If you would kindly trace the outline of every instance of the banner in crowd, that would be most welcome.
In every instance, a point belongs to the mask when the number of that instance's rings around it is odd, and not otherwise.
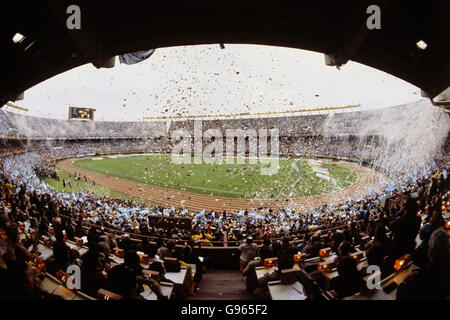
[[[329,176],[329,170],[327,168],[317,167],[311,167],[312,171],[317,173]]]
[[[308,160],[308,166],[311,167],[320,167],[322,166],[322,162],[319,160]]]

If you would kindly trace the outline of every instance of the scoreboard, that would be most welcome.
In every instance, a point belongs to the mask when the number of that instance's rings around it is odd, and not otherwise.
[[[97,109],[89,108],[69,107],[69,114],[68,119],[70,120],[74,119],[79,120],[94,120],[94,113]]]

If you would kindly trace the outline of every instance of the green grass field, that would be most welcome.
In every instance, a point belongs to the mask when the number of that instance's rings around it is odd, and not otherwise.
[[[75,181],[74,176],[63,170],[57,169],[57,173],[60,178],[59,182],[55,179],[49,178],[43,180],[58,191],[71,192],[77,193],[78,192],[90,192],[99,196],[104,197],[112,198],[114,199],[131,200],[148,205],[152,205],[150,202],[142,200],[136,197],[132,197],[130,196],[99,185],[95,185],[91,182],[84,182],[83,180],[79,180],[78,183]],[[70,188],[68,184],[69,180],[72,183]],[[65,180],[66,186],[63,185],[63,179]]]
[[[273,175],[261,175],[261,163],[255,164],[249,164],[247,158],[244,164],[173,164],[170,155],[145,155],[120,158],[110,158],[106,157],[101,160],[84,159],[73,162],[75,166],[113,176],[151,185],[215,196],[222,196],[234,198],[255,199],[267,199],[309,196],[323,194],[349,186],[357,180],[357,173],[347,168],[329,164],[321,165],[329,170],[331,179],[329,181],[317,176],[307,164],[306,160],[295,161],[291,160],[279,160],[280,169]]]

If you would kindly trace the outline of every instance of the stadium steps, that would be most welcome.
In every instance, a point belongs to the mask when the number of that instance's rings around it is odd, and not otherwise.
[[[199,284],[199,291],[196,291],[195,296],[189,296],[186,300],[253,300],[252,296],[246,292],[245,281],[239,270],[213,270],[204,273],[202,279]]]

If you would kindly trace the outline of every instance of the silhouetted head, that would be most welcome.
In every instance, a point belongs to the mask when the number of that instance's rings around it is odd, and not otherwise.
[[[294,264],[293,256],[288,254],[285,254],[278,258],[278,269],[281,270],[289,269],[293,268]]]

